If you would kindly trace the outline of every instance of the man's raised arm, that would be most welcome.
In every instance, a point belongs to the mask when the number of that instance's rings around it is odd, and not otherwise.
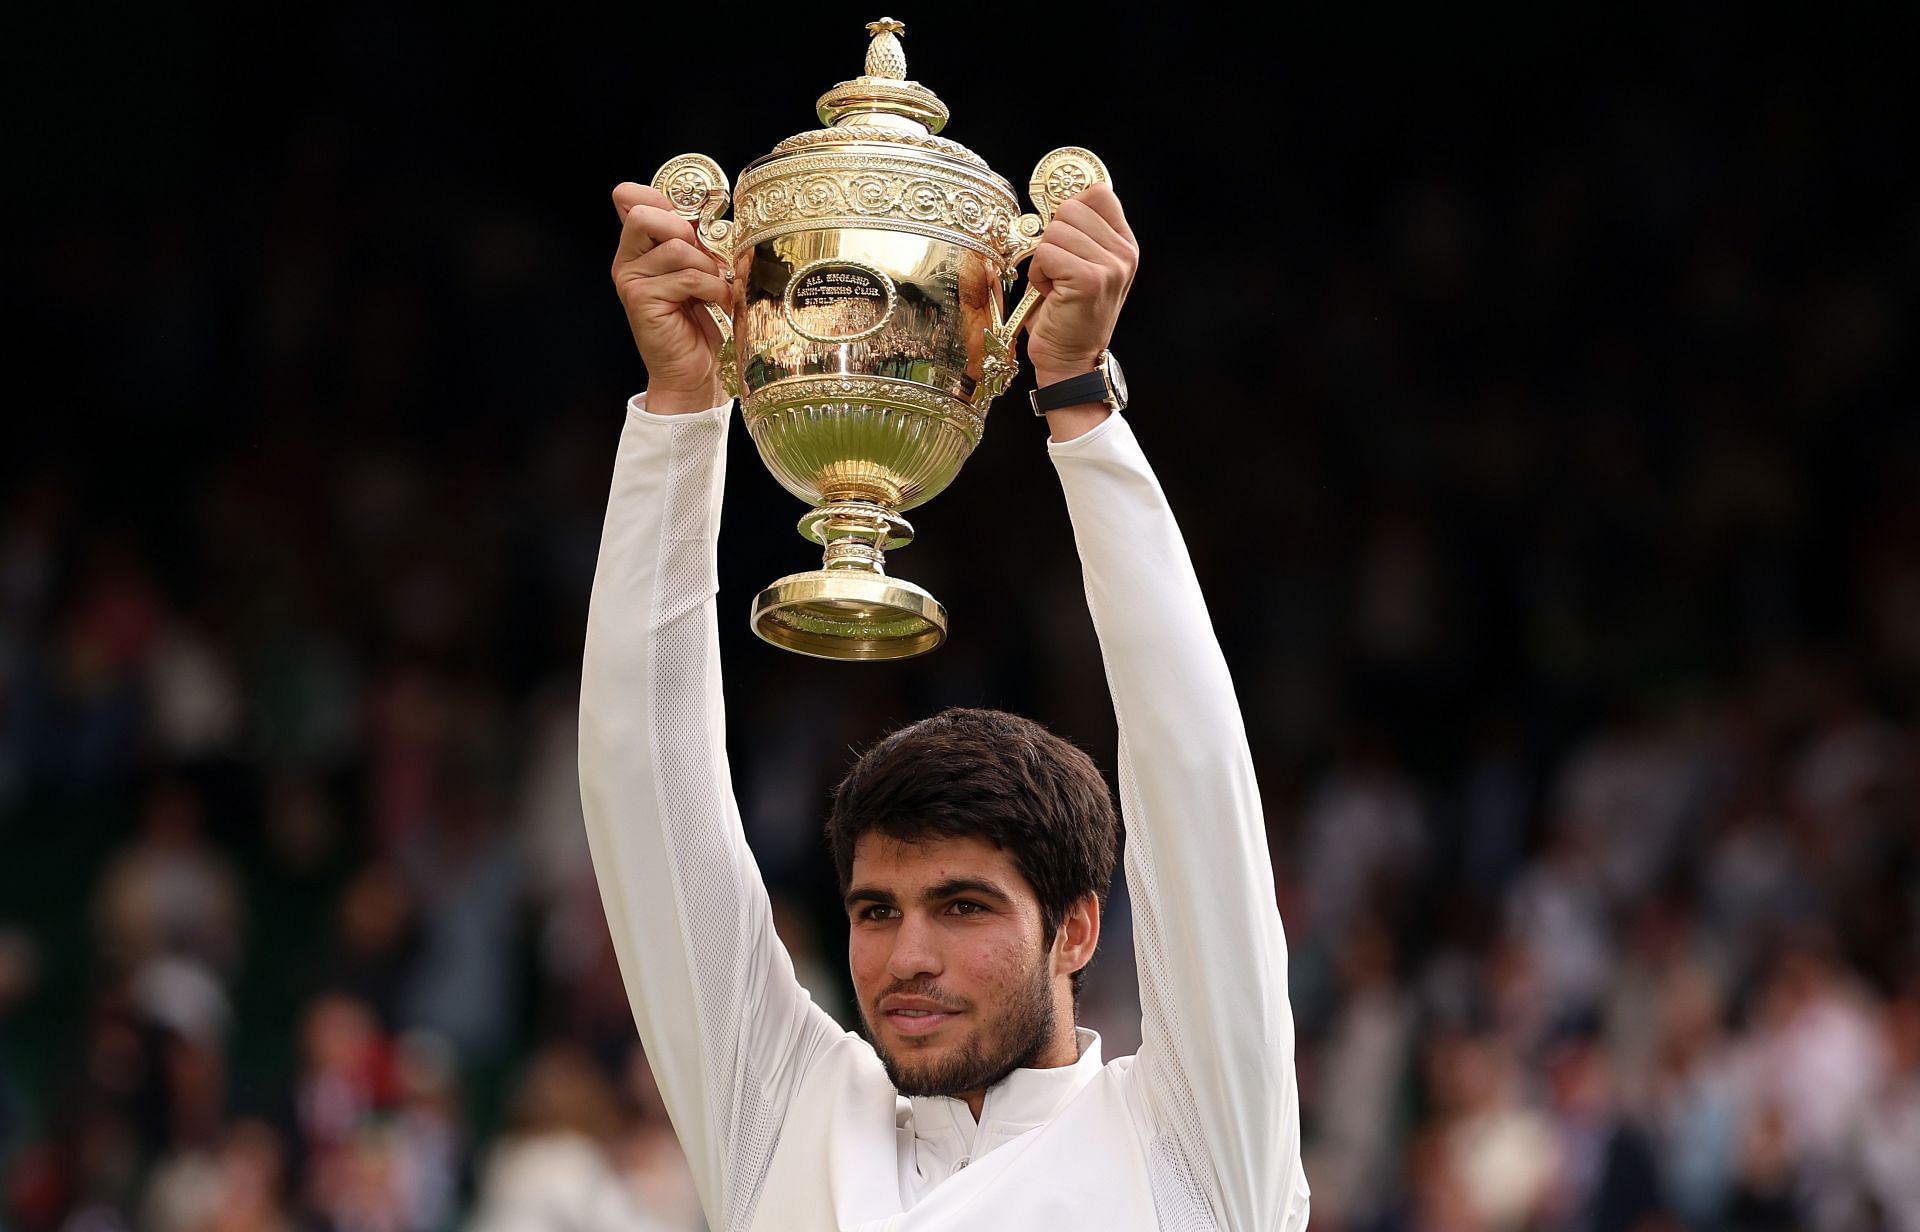
[[[1084,436],[1050,448],[1067,497],[1119,727],[1119,783],[1143,1010],[1142,1043],[1137,1064],[1156,1122],[1153,1164],[1202,1187],[1223,1229],[1304,1227],[1305,1186],[1300,1181],[1293,1024],[1286,992],[1286,955],[1259,798],[1239,707],[1181,536],[1128,424],[1116,415]]]
[[[684,332],[661,331],[645,314],[661,306],[649,297],[680,295],[670,306],[717,295],[715,276],[675,271],[703,258],[690,248],[661,251],[685,225],[636,185],[623,185],[614,197],[626,223],[614,275],[654,382],[649,394],[630,406],[616,458],[590,608],[581,686],[580,769],[582,800],[596,876],[635,1020],[711,1221],[720,1227],[746,1227],[785,1107],[814,1047],[839,1035],[839,1027],[810,1001],[774,931],[766,892],[743,833],[729,778],[714,609],[717,535],[730,404],[714,405],[711,344],[689,313]],[[706,357],[650,353],[663,339],[705,348]],[[703,377],[678,390],[661,379],[679,369]],[[686,414],[650,414],[646,399],[675,410],[709,407]]]
[[[1239,707],[1188,554],[1167,502],[1125,419],[1096,404],[1050,413],[1050,454],[1062,480],[1118,720],[1120,791],[1143,1009],[1143,1041],[1135,1068],[1153,1127],[1149,1161],[1164,1221],[1172,1207],[1195,1206],[1225,1229],[1300,1229],[1307,1223],[1307,1190],[1300,1168],[1293,1023],[1287,996],[1285,941],[1275,899],[1262,811]],[[1084,195],[1085,210],[1062,208],[1053,223],[1068,222],[1049,300],[1066,310],[1075,302],[1057,292],[1077,277],[1087,309],[1071,317],[1080,324],[1103,319],[1091,303],[1106,293],[1106,312],[1118,314],[1111,287],[1129,285],[1138,253],[1116,199],[1103,188]],[[1054,338],[1028,346],[1041,385],[1087,370],[1086,338],[1069,332],[1065,310]],[[1040,356],[1072,355],[1050,372]],[[1103,347],[1113,323],[1090,334]],[[1078,349],[1057,339],[1079,337]]]

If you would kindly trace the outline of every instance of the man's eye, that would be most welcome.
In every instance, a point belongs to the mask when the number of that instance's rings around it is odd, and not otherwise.
[[[871,904],[860,909],[857,914],[859,919],[867,921],[879,921],[891,918],[894,913],[892,908],[878,904]]]
[[[951,904],[950,909],[957,914],[968,915],[984,912],[986,909],[984,905],[967,900],[958,900]]]

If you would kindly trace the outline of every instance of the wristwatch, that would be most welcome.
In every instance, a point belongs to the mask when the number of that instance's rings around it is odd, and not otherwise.
[[[1049,411],[1101,401],[1114,411],[1124,410],[1128,403],[1127,384],[1119,362],[1110,350],[1103,350],[1094,371],[1030,391],[1029,396],[1035,415],[1043,415]]]

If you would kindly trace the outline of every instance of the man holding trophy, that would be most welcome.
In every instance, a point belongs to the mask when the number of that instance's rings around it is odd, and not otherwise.
[[[580,773],[593,860],[635,1020],[715,1229],[1303,1229],[1307,1222],[1285,953],[1256,783],[1235,696],[1177,525],[1122,413],[1127,393],[1107,347],[1138,263],[1135,239],[1104,175],[1040,168],[1034,183],[1064,185],[1037,222],[1010,218],[1011,191],[962,147],[932,136],[946,115],[904,72],[895,22],[880,21],[865,74],[821,99],[825,135],[797,137],[743,174],[733,224],[716,222],[724,191],[677,159],[654,182],[613,190],[623,229],[612,271],[650,382],[630,404],[619,447],[592,598],[582,683]],[[788,649],[840,658],[896,657],[930,648],[946,633],[945,609],[880,568],[881,552],[910,534],[898,513],[945,483],[912,481],[889,433],[924,443],[944,424],[966,444],[1011,371],[1010,344],[1022,324],[1067,504],[1118,718],[1120,799],[1140,973],[1143,1042],[1136,1056],[1103,1061],[1098,1035],[1074,1024],[1081,973],[1095,953],[1120,834],[1105,782],[1083,753],[1029,721],[996,711],[952,710],[892,734],[864,754],[837,790],[827,828],[849,914],[849,962],[864,1032],[846,1033],[808,998],[780,942],[729,784],[715,621],[716,540],[733,391],[768,466],[814,506],[801,528],[826,547],[825,569],[779,582],[755,600],[755,629]],[[1013,253],[1031,257],[1029,299],[1002,316],[999,287]],[[920,331],[909,364],[884,348],[904,322]],[[776,180],[792,173],[827,187],[789,191]],[[819,160],[860,144],[845,170]],[[976,211],[969,184],[1000,193]],[[894,178],[869,192],[876,165]]]

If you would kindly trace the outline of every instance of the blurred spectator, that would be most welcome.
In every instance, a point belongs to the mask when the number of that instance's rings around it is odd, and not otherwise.
[[[1571,754],[1554,791],[1558,827],[1576,833],[1596,866],[1594,887],[1611,903],[1630,900],[1652,889],[1666,872],[1693,815],[1703,771],[1689,731],[1656,732],[1646,715],[1625,713]],[[1676,712],[1666,720],[1677,725],[1685,716]]]
[[[1596,1232],[1641,1232],[1665,1226],[1666,1203],[1649,1135],[1622,1113],[1613,1089],[1607,1053],[1596,1036],[1575,1030],[1549,1049],[1545,1064],[1557,1129],[1559,1169],[1548,1202],[1547,1227]]]
[[[128,542],[116,535],[100,534],[90,542],[72,602],[45,663],[50,669],[49,686],[37,702],[44,707],[45,739],[28,743],[38,748],[53,779],[76,786],[109,781],[132,765],[142,742],[144,664],[159,635],[164,613],[149,570]]]
[[[1819,898],[1808,868],[1797,853],[1783,813],[1768,796],[1766,784],[1754,784],[1745,796],[1727,804],[1704,860],[1704,891],[1716,935],[1732,950],[1726,957],[1734,972],[1749,973],[1769,942],[1816,913]]]
[[[285,1152],[278,1132],[258,1120],[239,1120],[226,1131],[216,1150],[199,1152],[160,1163],[149,1182],[138,1225],[146,1232],[296,1232],[285,1198]]]
[[[0,1163],[10,1159],[20,1144],[24,1126],[25,1099],[10,1037],[10,1024],[15,1008],[30,996],[36,982],[38,957],[32,941],[19,929],[0,925]]]
[[[316,1000],[306,1014],[304,1070],[297,1088],[296,1116],[306,1159],[307,1184],[304,1205],[322,1228],[339,1232],[379,1229],[391,1232],[431,1232],[451,1226],[460,1207],[462,1161],[466,1151],[464,1121],[451,1048],[427,1034],[411,1033],[395,1038],[383,1031],[368,1005],[343,993],[328,993]]]
[[[489,803],[477,795],[463,792],[447,800],[436,826],[414,830],[401,845],[397,858],[421,917],[420,949],[408,972],[400,997],[401,1022],[443,1035],[466,1064],[493,1060],[505,1045],[518,1018],[518,984],[512,967],[502,959],[515,949],[515,925],[524,885],[524,866],[515,836],[495,820]]]
[[[1713,1228],[1726,1210],[1735,1184],[1742,1126],[1748,1122],[1752,1095],[1747,1073],[1738,1063],[1724,1023],[1725,1013],[1721,991],[1710,973],[1696,965],[1676,965],[1662,981],[1658,1014],[1659,1051],[1651,1094],[1652,1116],[1663,1151],[1663,1176],[1670,1205],[1689,1228]]]
[[[549,911],[564,911],[579,900],[581,888],[593,885],[592,867],[579,797],[577,723],[573,691],[554,688],[539,697],[528,718],[528,762],[515,806],[515,828],[526,848],[531,891]],[[553,964],[565,963],[564,952],[550,955]]]
[[[199,793],[183,780],[167,779],[150,788],[143,806],[138,837],[110,861],[95,894],[94,915],[104,955],[120,969],[130,971],[164,955],[194,960],[215,971],[230,974],[239,963],[243,916],[238,880],[231,866],[206,839],[204,809]]]
[[[630,1046],[620,1075],[622,1092],[632,1112],[618,1146],[618,1155],[628,1186],[638,1194],[642,1205],[670,1226],[692,1232],[705,1232],[707,1225],[699,1202],[692,1173],[674,1135],[655,1077],[642,1047]]]
[[[1369,902],[1399,898],[1397,892],[1418,876],[1427,852],[1428,820],[1415,786],[1394,762],[1381,734],[1365,730],[1352,733],[1342,756],[1309,798],[1302,821],[1304,880],[1309,896],[1309,939],[1337,937]]]
[[[1427,1043],[1425,1059],[1426,1079],[1435,1110],[1417,1149],[1415,1204],[1421,1213],[1415,1223],[1506,1232],[1538,1225],[1549,1215],[1553,1181],[1564,1164],[1552,1123],[1528,1101],[1524,1075],[1515,1058],[1497,1038],[1447,1034]]]
[[[786,949],[793,964],[796,977],[814,1001],[832,1017],[849,1027],[855,1020],[850,1011],[850,997],[842,992],[842,981],[835,976],[823,954],[811,922],[798,905],[782,896],[776,895],[772,903],[772,916],[776,934]]]
[[[225,654],[202,630],[184,622],[173,622],[163,629],[148,659],[146,687],[149,729],[157,750],[166,757],[189,764],[230,754],[234,750],[242,725],[241,698],[237,674]]]
[[[1866,1189],[1867,1207],[1895,1232],[1920,1232],[1920,1170],[1913,1161],[1920,1158],[1920,979],[1914,980],[1888,1009],[1884,1021],[1891,1073],[1888,1080],[1873,1095],[1851,1143]]]
[[[643,1186],[625,1179],[622,1159],[623,1118],[607,1077],[579,1050],[551,1044],[533,1057],[519,1085],[506,1135],[490,1154],[483,1172],[473,1232],[660,1232],[688,1227],[676,1211],[649,1205]]]
[[[317,998],[306,1011],[301,1030],[301,1067],[294,1089],[296,1115],[303,1151],[317,1160],[346,1149],[360,1129],[394,1104],[398,1086],[392,1043],[365,1002],[344,994],[330,993]]]
[[[337,915],[330,984],[367,1005],[387,1029],[397,1028],[400,1021],[401,999],[419,950],[420,930],[413,893],[401,871],[390,861],[375,861],[360,868],[348,881],[341,894]]]
[[[408,1033],[397,1042],[397,1103],[393,1118],[392,1140],[402,1192],[403,1226],[408,1232],[431,1232],[452,1226],[461,1208],[462,1165],[468,1150],[454,1051],[445,1041],[426,1033]]]
[[[1797,1232],[1807,1226],[1804,1201],[1801,1195],[1799,1170],[1791,1150],[1785,1122],[1776,1103],[1763,1103],[1744,1123],[1734,1186],[1728,1201],[1723,1225],[1731,1232]]]
[[[1878,1025],[1869,991],[1836,965],[1825,937],[1800,937],[1779,956],[1762,990],[1750,1058],[1754,1094],[1764,1121],[1749,1144],[1749,1158],[1756,1184],[1772,1181],[1779,1169],[1773,1122],[1777,1120],[1789,1160],[1798,1169],[1806,1204],[1804,1214],[1820,1228],[1838,1231],[1861,1223],[1860,1194],[1850,1163],[1850,1149],[1871,1102],[1888,1078],[1887,1042]]]
[[[1370,1228],[1389,1212],[1402,1185],[1401,1160],[1409,1114],[1409,1064],[1413,1054],[1414,1006],[1396,968],[1397,955],[1390,933],[1378,920],[1359,922],[1348,938],[1340,960],[1341,1010],[1326,1029],[1316,1082],[1319,1114],[1310,1134],[1315,1146],[1304,1160],[1314,1188],[1315,1220],[1333,1228]]]
[[[1507,924],[1509,952],[1526,965],[1529,976],[1537,982],[1532,1021],[1541,1028],[1592,1014],[1598,1007],[1611,971],[1613,956],[1609,906],[1593,840],[1583,828],[1565,825],[1550,835],[1548,849],[1516,879],[1510,892]]]

